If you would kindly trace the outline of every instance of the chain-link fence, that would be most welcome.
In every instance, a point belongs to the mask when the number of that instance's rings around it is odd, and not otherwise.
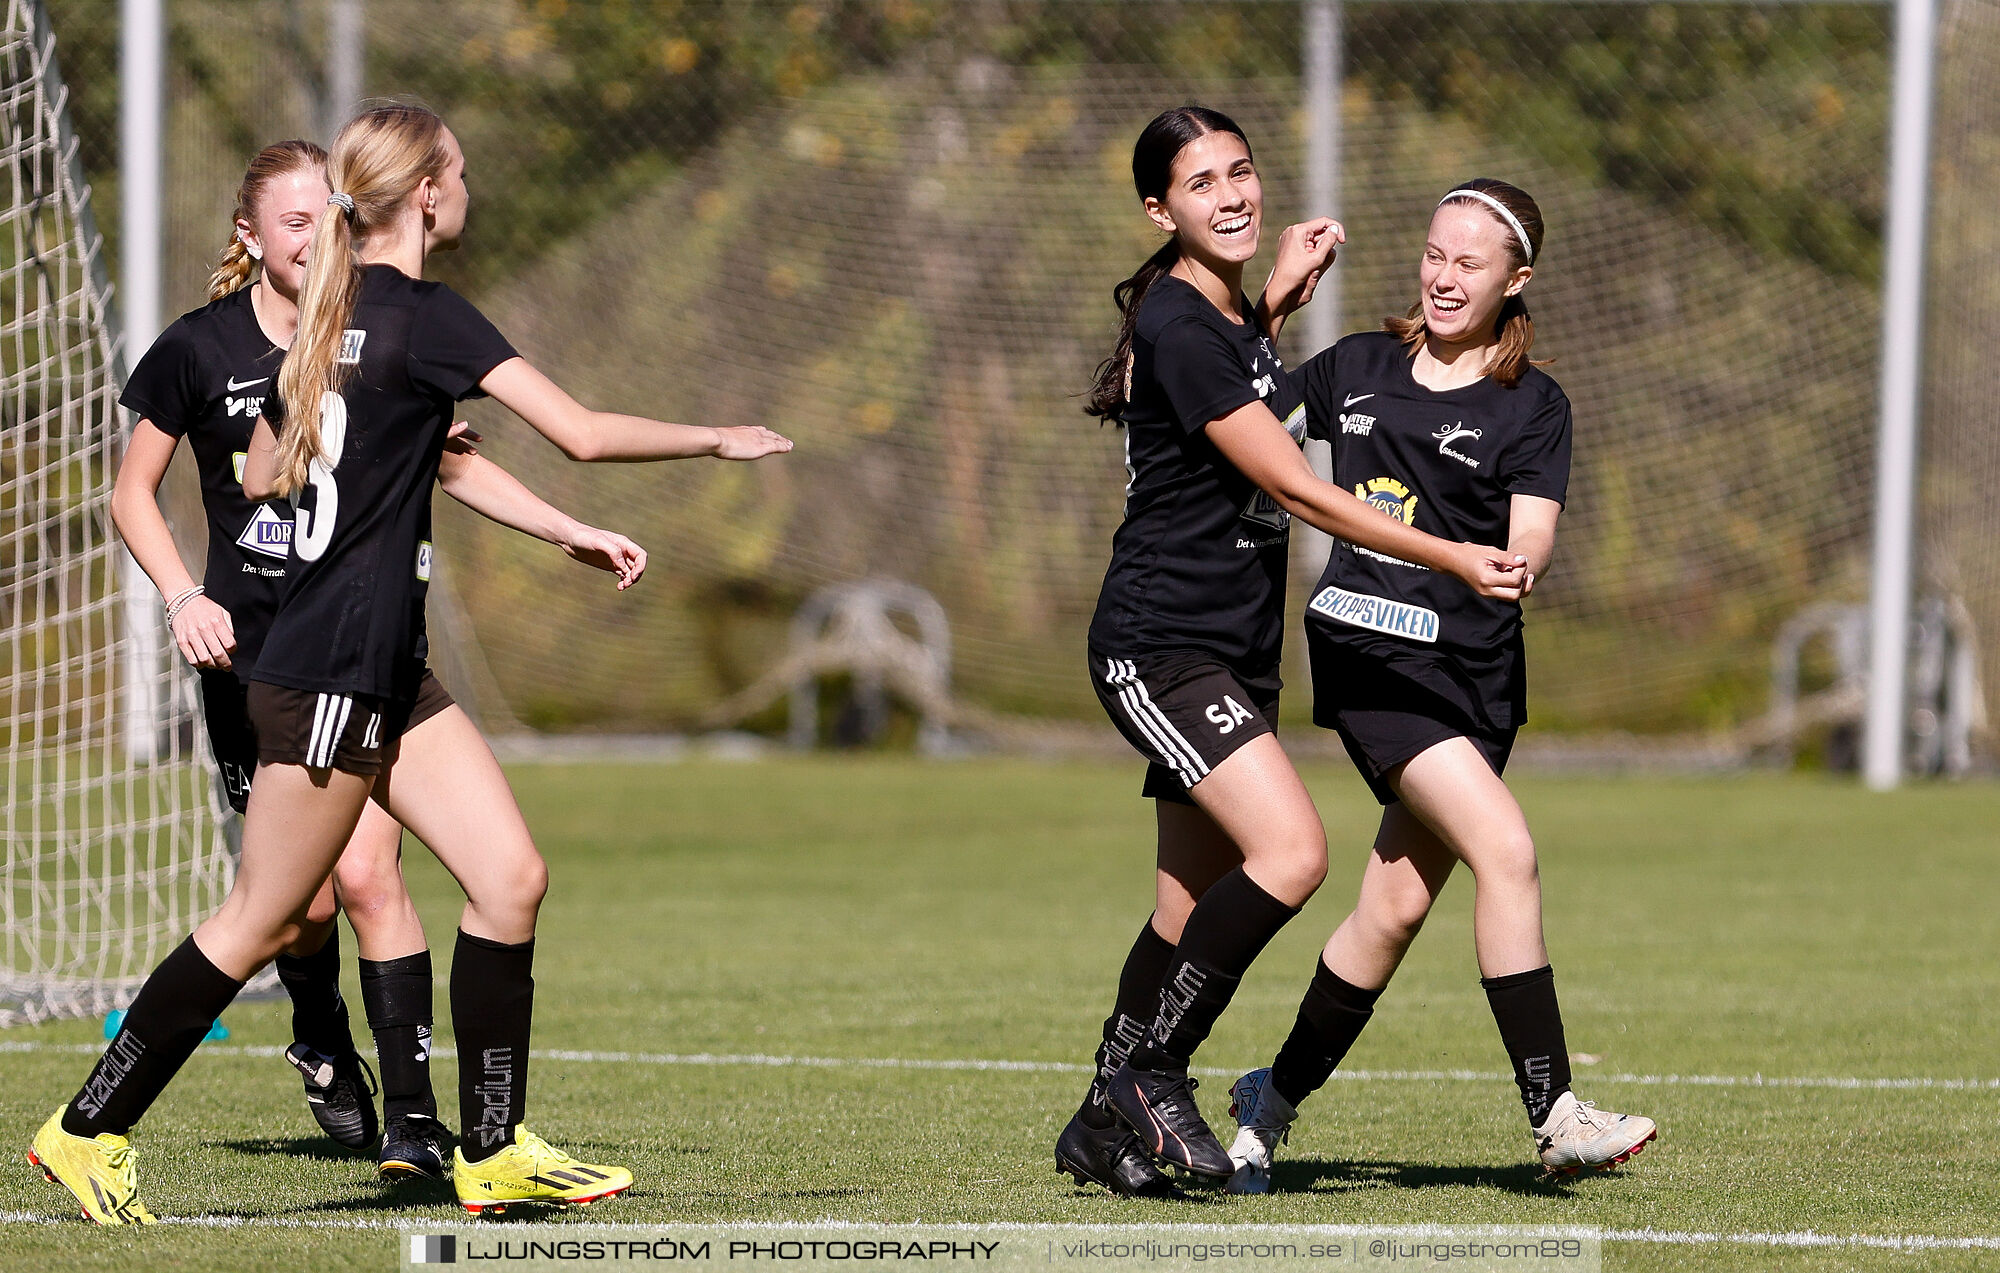
[[[574,467],[508,417],[474,408],[492,455],[553,501],[648,544],[656,566],[638,591],[615,597],[598,577],[456,510],[441,513],[443,573],[469,636],[461,677],[494,718],[560,731],[685,729],[780,658],[789,614],[823,584],[889,575],[933,592],[953,624],[955,692],[988,713],[1094,721],[1080,651],[1123,488],[1118,437],[1082,416],[1076,397],[1113,337],[1110,290],[1156,243],[1129,187],[1131,140],[1158,108],[1196,98],[1243,122],[1265,173],[1269,226],[1326,211],[1346,220],[1341,329],[1370,328],[1414,299],[1417,252],[1436,196],[1462,177],[1500,175],[1538,196],[1551,229],[1532,293],[1539,346],[1577,406],[1576,472],[1556,568],[1531,611],[1535,721],[1542,732],[1751,735],[1767,704],[1771,641],[1786,619],[1813,603],[1865,596],[1876,390],[1890,11],[1875,4],[1666,4],[1352,0],[1342,6],[1340,206],[1304,206],[1303,7],[1292,3],[1003,2],[605,3],[366,0],[365,90],[419,95],[443,112],[467,150],[475,210],[463,252],[436,262],[535,361],[588,404],[715,424],[767,423],[798,439],[793,456],[756,466]],[[2000,0],[1945,0],[1925,449],[1925,589],[1957,598],[1991,634],[2000,615],[2000,457],[1979,373],[2000,321]],[[320,135],[324,0],[261,4],[179,0],[171,6],[167,294],[175,310],[195,305],[247,155],[283,135]],[[51,0],[105,221],[116,180],[116,5],[110,0]]]

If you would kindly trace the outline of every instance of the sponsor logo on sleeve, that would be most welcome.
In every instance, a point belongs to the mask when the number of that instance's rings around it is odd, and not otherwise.
[[[361,329],[344,329],[336,361],[343,365],[356,365],[360,362],[361,351],[367,335],[366,331]]]
[[[247,452],[235,452],[232,456],[232,467],[235,480],[240,484],[242,484],[247,456]]]
[[[263,504],[258,506],[251,520],[236,541],[237,545],[245,550],[281,560],[288,557],[295,522],[288,510],[282,510],[275,504]]]
[[[1309,604],[1310,610],[1338,622],[1413,641],[1435,644],[1439,629],[1439,618],[1435,611],[1411,604],[1349,591],[1338,587],[1329,586],[1318,593]]]
[[[428,583],[431,577],[434,555],[434,547],[432,541],[421,541],[418,546],[416,561],[416,579]]]

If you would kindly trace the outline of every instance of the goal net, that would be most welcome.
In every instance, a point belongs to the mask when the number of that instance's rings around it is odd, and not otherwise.
[[[218,903],[230,880],[231,862],[192,710],[190,678],[166,662],[171,645],[149,590],[128,606],[131,567],[109,524],[109,497],[122,426],[120,349],[111,329],[101,239],[94,223],[50,30],[39,3],[0,0],[0,159],[8,185],[0,195],[0,597],[0,742],[6,773],[0,844],[0,1026],[122,1006],[157,961]]]
[[[470,156],[474,211],[465,246],[433,267],[588,405],[716,424],[769,423],[799,440],[790,457],[758,465],[575,466],[494,407],[473,407],[490,455],[558,504],[646,543],[656,564],[641,588],[613,596],[595,574],[439,502],[439,625],[462,666],[441,671],[487,715],[551,733],[694,731],[785,659],[791,615],[821,589],[885,577],[924,588],[950,618],[952,694],[990,716],[1069,728],[1113,742],[1080,669],[1083,636],[1120,510],[1120,443],[1076,408],[1115,327],[1108,291],[1157,243],[1129,187],[1131,141],[1151,113],[1190,98],[1227,110],[1249,129],[1266,182],[1266,270],[1277,224],[1325,210],[1344,218],[1353,238],[1338,267],[1340,331],[1369,328],[1408,306],[1429,206],[1453,182],[1475,174],[1510,178],[1540,199],[1551,228],[1531,294],[1541,354],[1577,405],[1576,465],[1555,568],[1531,605],[1532,745],[1619,756],[1630,737],[1736,762],[1769,710],[1773,643],[1795,617],[1868,597],[1893,9],[1883,3],[1343,0],[1338,200],[1324,210],[1306,204],[1305,6],[1286,0],[809,0],[780,4],[693,0],[644,5],[367,0],[366,91],[420,93],[449,119]],[[1984,368],[2000,312],[1994,208],[2000,205],[2000,0],[1942,0],[1921,533],[1921,593],[1974,616],[1989,686],[2000,671],[2000,508]],[[193,307],[248,154],[280,136],[322,136],[320,6],[176,0],[170,63],[168,285],[174,310]],[[112,77],[115,0],[49,0]],[[90,89],[85,151],[111,163],[103,90]],[[776,737],[788,721],[782,697],[742,723]],[[1302,724],[1309,677],[1294,664],[1286,714]],[[1809,651],[1808,690],[1830,673]]]

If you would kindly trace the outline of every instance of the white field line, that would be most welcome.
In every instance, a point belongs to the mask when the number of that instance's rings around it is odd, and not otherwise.
[[[1079,1063],[992,1059],[864,1058],[711,1053],[687,1054],[589,1050],[535,1049],[534,1060],[655,1066],[750,1067],[1088,1074],[1093,1067]],[[1602,1073],[1585,1068],[1578,1077],[1600,1082],[1632,1085],[1903,1091],[2000,1091],[2000,1078],[1882,1077]],[[1512,1076],[1496,1070],[1336,1070],[1334,1079],[1355,1082],[1508,1082]],[[97,1056],[104,1049],[98,1044],[61,1044],[36,1041],[0,1040],[0,1053],[60,1053]],[[276,1047],[205,1043],[196,1055],[280,1058],[283,1049]],[[1195,1067],[1197,1075],[1232,1078],[1243,1072],[1241,1068]],[[432,1048],[433,1057],[454,1057],[455,1049],[442,1046]]]
[[[2000,1235],[1949,1236],[1926,1234],[1834,1234],[1815,1231],[1722,1233],[1646,1229],[1600,1231],[1580,1226],[1220,1224],[1181,1223],[1092,1225],[1069,1223],[913,1223],[826,1220],[816,1221],[647,1224],[590,1222],[552,1227],[545,1232],[560,1233],[576,1228],[619,1233],[695,1236],[708,1232],[792,1232],[796,1231],[891,1232],[907,1229],[956,1233],[1088,1234],[1113,1232],[1361,1238],[1378,1237],[1438,1238],[1519,1236],[1525,1232],[1560,1237],[1596,1238],[1611,1243],[1696,1246],[1725,1245],[1790,1248],[1874,1249],[1907,1252],[1942,1250],[2000,1250]],[[160,1226],[202,1229],[292,1229],[415,1232],[478,1228],[477,1222],[416,1217],[401,1219],[197,1216],[160,1218]],[[51,1225],[79,1223],[72,1218],[25,1211],[0,1211],[0,1224]],[[505,1236],[524,1236],[520,1225],[492,1231]]]

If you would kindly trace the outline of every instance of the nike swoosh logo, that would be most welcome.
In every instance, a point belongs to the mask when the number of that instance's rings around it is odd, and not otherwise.
[[[229,379],[227,387],[229,392],[234,392],[250,386],[267,382],[269,378],[268,376],[238,383],[233,377]]]
[[[1350,407],[1359,402],[1376,396],[1374,393],[1348,396],[1344,399],[1343,409]]]

